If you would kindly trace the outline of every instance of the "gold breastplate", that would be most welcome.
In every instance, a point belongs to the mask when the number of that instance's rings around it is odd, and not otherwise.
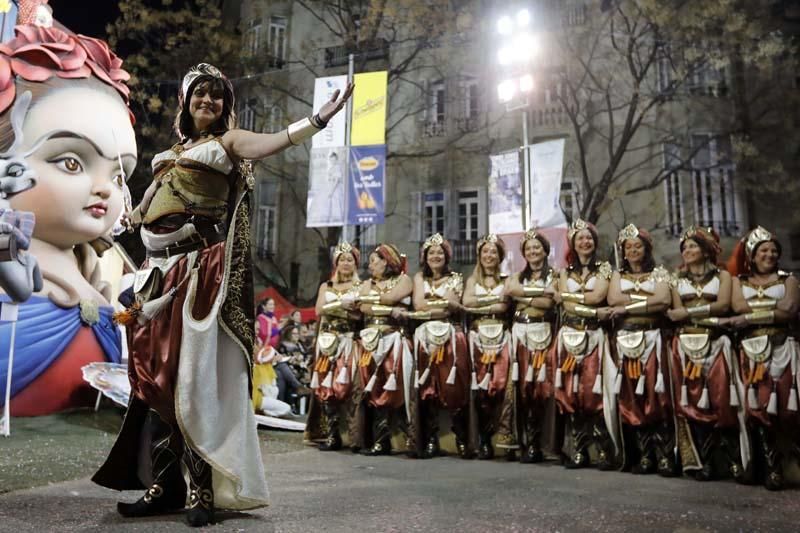
[[[180,213],[191,215],[200,215],[216,219],[224,219],[227,212],[227,203],[230,191],[229,177],[213,170],[202,170],[183,167],[173,162],[156,175],[155,180],[160,184],[143,218],[144,224],[149,224],[166,215]]]

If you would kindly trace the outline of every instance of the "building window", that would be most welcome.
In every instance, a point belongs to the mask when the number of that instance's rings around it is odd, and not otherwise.
[[[445,229],[445,208],[444,193],[439,192],[433,193],[425,193],[423,199],[423,233],[425,237],[429,236],[435,233],[444,233]]]
[[[561,184],[560,201],[560,205],[567,219],[572,220],[579,217],[580,213],[578,204],[579,198],[579,194],[576,180],[564,177]]]
[[[253,56],[257,55],[262,43],[262,27],[260,19],[253,19],[249,24],[244,37],[245,50],[249,55]]]
[[[256,110],[257,100],[254,98],[250,98],[245,103],[240,112],[240,122],[241,128],[250,131],[255,131],[255,126]]]
[[[445,119],[445,99],[446,95],[445,90],[445,84],[443,80],[439,80],[430,85],[430,110],[429,121],[436,123],[444,123]]]
[[[364,253],[374,249],[377,245],[377,225],[355,225],[355,235],[353,244],[362,251],[362,256],[367,256],[370,254]]]
[[[274,16],[270,18],[268,49],[270,57],[270,66],[281,69],[286,59],[286,39],[287,19],[284,17],[276,17]]]
[[[258,188],[257,225],[256,232],[257,238],[256,245],[258,257],[263,258],[269,257],[274,254],[277,248],[277,196],[278,188],[276,182],[264,181],[260,181]]]
[[[477,189],[470,191],[458,191],[458,237],[460,241],[476,241],[479,237],[479,202]]]
[[[585,24],[588,7],[582,3],[581,5],[572,6],[565,9],[563,17],[563,24],[567,26],[580,26]]]
[[[664,182],[665,188],[665,202],[666,206],[668,233],[674,236],[679,236],[683,231],[683,208],[682,199],[681,180],[679,169],[681,165],[680,159],[679,146],[672,144],[664,144],[663,149],[664,159],[663,163],[665,169],[668,173]]]
[[[727,92],[727,87],[724,70],[717,68],[706,62],[694,65],[686,83],[689,94],[694,94],[712,96],[724,96]]]
[[[264,132],[268,133],[277,133],[283,129],[283,113],[282,108],[276,105],[274,105],[269,108],[267,115]]]
[[[692,144],[693,156],[691,160],[691,171],[694,200],[693,201],[695,225],[714,227],[721,235],[730,236],[738,235],[741,229],[741,224],[738,217],[740,203],[739,196],[734,187],[734,169],[730,159],[731,149],[729,139],[707,134],[692,134]]]
[[[673,66],[670,46],[665,44],[659,47],[657,62],[657,82],[659,93],[671,93],[673,89],[672,87],[673,79]]]

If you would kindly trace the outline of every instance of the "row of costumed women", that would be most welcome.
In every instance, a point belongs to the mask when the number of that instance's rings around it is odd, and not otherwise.
[[[490,234],[477,243],[477,265],[467,281],[450,269],[451,246],[441,235],[433,235],[421,246],[420,271],[412,278],[406,275],[406,260],[392,244],[380,244],[369,256],[370,280],[358,280],[359,250],[344,242],[334,250],[332,278],[320,287],[316,309],[321,318],[311,386],[315,393],[305,437],[325,451],[342,448],[342,426],[347,428],[351,449],[370,455],[390,454],[393,430],[405,436],[407,454],[422,458],[439,456],[440,411],[447,411],[459,456],[491,459],[497,446],[507,459],[530,463],[543,461],[547,451],[568,468],[626,469],[641,474],[677,475],[682,471],[700,480],[731,476],[742,482],[759,482],[774,490],[784,486],[783,461],[800,450],[798,404],[797,279],[777,268],[782,246],[768,231],[758,226],[739,242],[726,270],[718,266],[719,236],[711,229],[691,228],[680,238],[682,265],[674,274],[654,264],[652,240],[646,231],[629,224],[617,238],[617,270],[596,258],[599,237],[593,225],[577,219],[568,230],[569,252],[567,267],[558,273],[548,265],[550,243],[533,229],[526,232],[520,246],[527,265],[522,272],[502,277],[499,269],[506,252],[502,239]]]

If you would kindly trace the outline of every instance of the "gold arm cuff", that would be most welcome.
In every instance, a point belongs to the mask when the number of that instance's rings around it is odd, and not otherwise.
[[[767,299],[765,300],[760,300],[756,301],[748,302],[749,307],[754,310],[771,310],[775,309],[777,305],[777,301],[773,299]]]
[[[710,315],[711,307],[709,303],[704,305],[689,307],[687,307],[687,310],[689,317],[702,317]]]
[[[426,300],[427,307],[438,309],[446,309],[449,305],[449,301],[442,299],[438,299],[434,300]]]
[[[363,295],[359,296],[359,298],[360,303],[369,304],[379,304],[380,302],[380,295]]]
[[[719,317],[706,317],[708,318],[693,319],[691,323],[700,326],[719,326]]]
[[[298,145],[310,138],[315,134],[323,130],[316,127],[308,117],[307,117],[289,125],[287,129],[287,133],[290,143],[294,145]]]
[[[774,312],[770,310],[768,311],[763,310],[759,310],[745,315],[746,321],[750,324],[770,324],[774,322]]]
[[[630,297],[632,301],[646,301],[648,297],[645,295],[634,294],[630,294],[629,297]]]
[[[492,305],[485,305],[487,306],[475,307],[465,307],[465,312],[473,314],[492,314]]]
[[[342,304],[341,300],[337,300],[339,301],[330,302],[323,305],[323,311],[326,312],[330,312],[336,310],[341,309],[342,305]]]
[[[476,298],[479,306],[484,306],[491,305],[497,303],[501,301],[500,297],[496,295],[488,295],[484,296],[479,296]]]
[[[573,302],[581,304],[585,303],[585,295],[582,293],[578,293],[563,292],[561,295],[562,301]]]
[[[575,305],[573,309],[573,313],[579,316],[597,318],[597,310],[591,307],[578,304],[580,305]]]
[[[428,311],[416,311],[408,313],[408,318],[415,320],[427,320],[431,319],[431,313]]]
[[[131,224],[135,226],[141,225],[143,220],[143,216],[141,210],[141,205],[139,205],[128,214],[128,218]]]
[[[625,307],[626,311],[630,313],[631,312],[641,311],[646,312],[647,308],[647,300],[637,301],[633,303],[627,304]]]
[[[523,295],[529,298],[541,296],[545,295],[545,288],[536,286],[523,286]]]
[[[377,304],[372,304],[372,316],[390,316],[393,308],[390,306],[381,305]]]

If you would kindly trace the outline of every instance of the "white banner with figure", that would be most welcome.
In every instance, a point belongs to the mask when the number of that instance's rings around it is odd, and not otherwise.
[[[337,113],[329,122],[324,131],[312,137],[312,148],[333,147],[340,147],[345,145],[346,113]],[[347,84],[347,75],[336,76],[317,78],[315,81],[315,85],[313,105],[313,113],[317,113],[324,103],[330,100],[333,94],[337,89],[343,92]]]
[[[347,191],[347,147],[338,147],[312,148],[310,152],[309,169],[309,185],[307,201],[307,227],[341,226],[345,224]]]
[[[560,196],[563,168],[565,139],[556,139],[535,144],[530,147],[531,177],[529,186],[528,227],[545,228],[566,227],[566,220],[560,205]]]
[[[513,233],[523,231],[522,220],[522,193],[519,155],[517,150],[514,150],[490,156],[490,174],[488,187],[489,207],[489,229],[491,233],[502,234]]]

